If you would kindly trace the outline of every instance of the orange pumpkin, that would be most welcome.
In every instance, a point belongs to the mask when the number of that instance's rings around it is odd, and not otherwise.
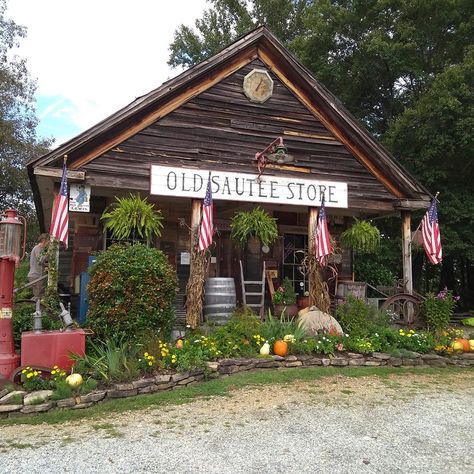
[[[456,341],[462,344],[464,353],[465,352],[470,352],[470,344],[468,339],[461,338],[457,338]]]
[[[288,345],[285,341],[281,340],[277,340],[274,344],[273,349],[274,354],[279,356],[284,357],[287,355],[288,351]]]

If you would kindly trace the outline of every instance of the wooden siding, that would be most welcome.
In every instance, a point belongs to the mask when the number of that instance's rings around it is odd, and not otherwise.
[[[293,166],[305,172],[309,170],[315,179],[343,181],[349,183],[349,208],[392,211],[395,197],[353,156],[319,120],[315,118],[283,84],[269,71],[274,81],[274,91],[272,97],[263,104],[256,104],[249,101],[242,92],[243,77],[255,67],[267,69],[261,61],[255,60],[218,84],[209,89],[96,159],[84,166],[90,184],[145,190],[149,187],[149,164],[219,169],[256,173],[253,156],[279,135],[283,136],[289,151],[295,158]],[[300,175],[297,171],[285,169],[282,173],[277,167],[267,167],[266,174]]]

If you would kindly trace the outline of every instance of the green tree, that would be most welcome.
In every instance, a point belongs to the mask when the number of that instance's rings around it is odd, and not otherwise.
[[[472,232],[474,225],[474,197],[472,193],[474,177],[474,48],[471,46],[460,64],[449,66],[433,80],[432,87],[411,106],[406,109],[391,126],[385,142],[406,167],[413,173],[431,190],[440,192],[438,210],[442,237],[444,257],[440,275],[430,265],[426,270],[426,277],[434,277],[432,282],[427,281],[426,290],[437,290],[436,286],[454,288],[462,288],[464,306],[474,303],[474,236]]]
[[[202,18],[195,21],[196,31],[185,25],[181,25],[175,32],[173,41],[170,47],[170,56],[168,64],[175,67],[179,66],[190,67],[215,54],[237,38],[263,23],[287,45],[298,35],[303,33],[303,18],[308,5],[313,3],[307,0],[210,0],[212,7],[204,12]]]
[[[30,235],[33,240],[37,231],[37,221],[34,209],[32,195],[26,171],[26,164],[30,159],[47,152],[48,142],[39,140],[36,134],[37,121],[34,108],[34,95],[36,84],[30,77],[28,73],[25,60],[11,54],[21,38],[25,37],[26,30],[6,17],[6,0],[0,0],[0,211],[12,206],[27,218],[30,228]]]
[[[358,118],[378,136],[384,133],[392,119],[398,116],[406,106],[423,94],[436,75],[449,65],[462,61],[465,46],[474,41],[474,3],[470,0],[323,0],[316,1],[288,0],[211,0],[212,7],[195,23],[196,31],[182,24],[176,32],[171,48],[169,64],[173,66],[191,66],[214,54],[242,34],[260,24],[265,24],[348,108]]]

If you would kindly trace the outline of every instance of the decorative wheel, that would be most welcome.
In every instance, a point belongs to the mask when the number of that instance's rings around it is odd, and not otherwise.
[[[410,325],[418,327],[424,326],[425,324],[421,314],[421,306],[422,298],[408,293],[402,293],[389,297],[383,304],[381,309],[387,311],[391,318],[393,324]]]

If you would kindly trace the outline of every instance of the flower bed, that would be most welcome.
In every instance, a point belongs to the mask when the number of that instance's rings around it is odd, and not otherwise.
[[[119,383],[95,390],[85,395],[80,395],[59,400],[51,400],[52,390],[45,390],[28,393],[20,390],[14,391],[0,390],[0,418],[17,417],[30,414],[46,412],[55,409],[84,409],[109,399],[130,397],[175,389],[195,384],[208,378],[213,378],[251,370],[287,368],[301,368],[318,366],[327,367],[375,367],[380,366],[403,367],[444,367],[448,366],[469,367],[474,367],[474,353],[467,353],[445,357],[433,353],[421,354],[413,352],[407,353],[405,357],[394,357],[385,353],[374,353],[366,355],[351,352],[338,354],[334,357],[303,355],[291,355],[287,357],[272,356],[267,358],[230,358],[207,363],[206,369],[172,374],[160,374],[135,380],[128,383]]]

